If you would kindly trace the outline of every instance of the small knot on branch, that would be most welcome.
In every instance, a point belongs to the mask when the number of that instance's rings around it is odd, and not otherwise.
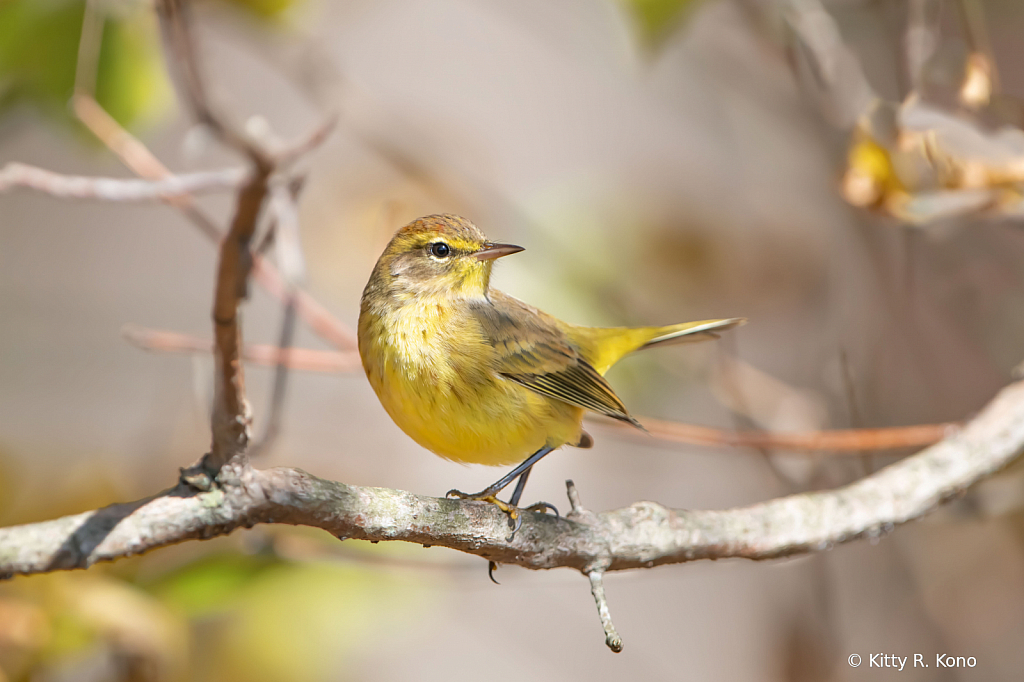
[[[582,505],[579,493],[574,483],[571,479],[567,479],[566,482],[567,495],[571,505],[571,509],[566,518],[570,520],[592,525],[598,522],[597,515],[587,509]]]
[[[187,468],[183,467],[179,468],[179,483],[200,492],[208,492],[214,488],[214,479],[202,464],[204,457],[199,463]]]

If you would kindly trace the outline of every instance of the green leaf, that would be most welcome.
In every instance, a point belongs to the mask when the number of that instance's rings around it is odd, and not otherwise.
[[[59,119],[70,120],[68,104],[73,93],[85,5],[84,0],[0,0],[0,113],[15,105],[28,103]],[[136,5],[118,6],[118,13],[101,17],[102,34],[95,76],[97,101],[125,126],[159,113],[171,100],[171,90],[164,71],[156,20],[151,8],[142,2]]]
[[[121,124],[127,126],[157,117],[173,101],[173,93],[165,71],[158,24],[155,15],[143,7],[116,20],[106,20],[98,63],[95,99]]]
[[[75,65],[85,3],[78,0],[7,0],[0,4],[0,107],[27,99],[53,109],[64,108],[74,84]]]
[[[700,0],[620,0],[632,17],[640,38],[649,47],[656,48],[680,25],[687,9],[696,4]]]

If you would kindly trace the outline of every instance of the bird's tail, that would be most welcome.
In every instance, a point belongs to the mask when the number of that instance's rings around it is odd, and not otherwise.
[[[730,318],[726,319],[710,320],[684,323],[653,329],[655,335],[636,350],[641,350],[657,345],[664,345],[694,342],[719,338],[719,333],[746,324],[746,318]]]
[[[620,359],[631,352],[655,346],[694,342],[718,338],[718,333],[740,326],[746,322],[746,318],[731,318],[683,323],[661,327],[621,328],[607,328],[577,327],[570,332],[579,347],[590,364],[602,375]]]

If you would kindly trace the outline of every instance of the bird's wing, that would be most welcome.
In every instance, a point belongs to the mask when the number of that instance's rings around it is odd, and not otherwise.
[[[629,413],[606,380],[580,354],[564,333],[554,318],[511,297],[492,290],[488,301],[472,305],[470,309],[479,325],[484,339],[495,351],[495,369],[497,373],[540,394],[642,427]]]

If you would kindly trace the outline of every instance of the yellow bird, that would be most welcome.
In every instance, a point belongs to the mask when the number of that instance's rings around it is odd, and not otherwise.
[[[627,353],[657,345],[717,338],[715,333],[744,323],[742,318],[699,321],[660,327],[624,328],[594,328],[569,324],[488,286],[494,259],[522,251],[523,247],[490,242],[469,220],[453,215],[434,215],[418,219],[397,232],[379,259],[362,295],[358,329],[359,350],[365,372],[382,405],[398,426],[416,442],[439,456],[458,462],[503,465],[521,462],[509,474],[479,493],[467,494],[452,489],[448,496],[490,501],[508,513],[513,537],[522,521],[516,508],[532,466],[545,455],[565,444],[588,448],[593,441],[580,424],[587,409],[640,427],[602,375]],[[495,496],[518,477],[518,483],[508,505]],[[553,507],[542,502],[533,507]]]

